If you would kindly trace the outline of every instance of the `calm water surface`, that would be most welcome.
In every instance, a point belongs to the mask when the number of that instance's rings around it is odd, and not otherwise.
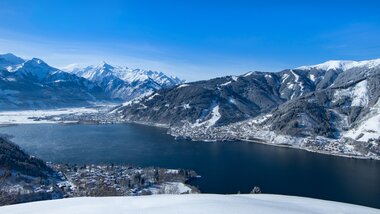
[[[177,140],[166,134],[166,129],[130,124],[100,125],[75,125],[39,124],[37,125],[24,125],[1,127],[0,133],[4,133],[14,135],[13,141],[18,144],[26,151],[45,160],[60,163],[126,163],[141,166],[154,166],[172,168],[187,168],[196,170],[203,177],[191,183],[205,193],[248,193],[254,186],[258,186],[266,193],[294,195],[346,202],[380,208],[380,161],[368,160],[359,160],[312,153],[300,150],[243,142],[195,142],[184,140]]]

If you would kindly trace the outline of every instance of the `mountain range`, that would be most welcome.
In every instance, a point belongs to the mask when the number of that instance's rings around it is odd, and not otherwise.
[[[361,61],[328,61],[321,64],[288,69],[278,72],[266,72],[254,71],[238,76],[227,76],[201,81],[186,83],[179,79],[160,72],[110,65],[104,62],[96,66],[88,66],[82,67],[73,65],[60,69],[55,68],[36,58],[25,60],[12,54],[0,55],[0,109],[40,108],[53,108],[65,106],[79,106],[90,105],[94,102],[117,102],[122,103],[112,111],[116,117],[126,122],[133,122],[170,127],[168,133],[174,136],[188,138],[195,140],[243,140],[291,146],[310,150],[354,156],[380,157],[380,59]]]
[[[38,109],[77,106],[86,106],[96,102],[116,102],[127,101],[134,98],[150,94],[160,89],[174,86],[182,81],[180,79],[167,76],[161,72],[149,71],[116,67],[103,63],[97,66],[90,66],[83,68],[76,67],[70,70],[66,66],[66,71],[51,66],[40,59],[36,58],[28,60],[23,59],[12,54],[1,54],[0,59],[0,109]]]
[[[104,62],[96,66],[88,66],[84,67],[73,65],[68,66],[61,69],[63,70],[81,77],[83,77],[93,82],[102,87],[110,98],[124,100],[124,101],[148,95],[158,90],[175,86],[183,82],[179,78],[166,75],[164,73],[155,71],[138,69],[132,69],[127,67],[115,66],[110,65]]]
[[[129,121],[150,124],[158,124],[170,127],[169,133],[175,136],[190,138],[194,140],[213,140],[240,139],[281,144],[290,144],[300,147],[316,147],[323,145],[323,150],[334,149],[338,152],[358,153],[366,155],[380,154],[379,142],[380,130],[380,59],[365,61],[330,61],[316,65],[284,70],[279,72],[250,72],[240,76],[227,76],[204,81],[182,84],[174,88],[159,91],[148,97],[126,103],[114,111]],[[335,148],[332,143],[339,143]]]

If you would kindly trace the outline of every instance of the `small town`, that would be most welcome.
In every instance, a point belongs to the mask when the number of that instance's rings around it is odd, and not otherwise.
[[[65,193],[64,197],[91,196],[132,196],[158,194],[180,194],[199,193],[198,188],[185,184],[193,179],[199,177],[195,171],[179,169],[166,169],[151,167],[146,168],[134,167],[126,165],[80,165],[54,164],[48,163],[58,174],[62,181],[57,183],[57,186]]]

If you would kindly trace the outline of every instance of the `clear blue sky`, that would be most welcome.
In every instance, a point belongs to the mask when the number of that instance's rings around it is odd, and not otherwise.
[[[58,67],[73,63],[86,64],[96,64],[103,60],[115,64],[159,70],[190,80],[204,79],[230,74],[241,74],[251,70],[274,71],[322,62],[331,59],[347,59],[358,60],[380,58],[380,1],[332,1],[273,1],[269,0],[261,1],[202,1],[192,0],[187,1],[175,0],[146,1],[140,0],[133,1],[93,0],[84,1],[74,0],[0,0],[0,53],[11,52],[24,57],[40,57],[50,64]]]

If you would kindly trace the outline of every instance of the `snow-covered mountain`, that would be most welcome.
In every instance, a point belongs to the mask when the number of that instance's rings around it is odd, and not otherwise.
[[[309,70],[313,69],[318,70],[343,70],[343,71],[354,68],[360,68],[358,67],[370,69],[375,68],[379,68],[380,66],[380,59],[376,59],[372,60],[357,61],[341,60],[331,60],[320,64],[308,66],[302,66],[297,69],[305,70]]]
[[[22,108],[29,109],[50,108],[70,106],[83,106],[95,101],[108,99],[102,89],[94,83],[84,78],[60,70],[50,66],[40,59],[34,58],[29,60],[25,60],[11,54],[0,55],[0,109],[9,109]]]
[[[170,127],[170,133],[175,136],[192,138],[198,140],[251,139],[268,143],[291,145],[315,151],[363,156],[380,157],[380,123],[379,119],[380,75],[380,59],[356,62],[352,61],[331,61],[317,65],[285,70],[280,72],[250,72],[240,76],[227,76],[204,81],[183,84],[170,90],[159,91],[151,96],[143,99],[127,103],[114,111],[124,116],[126,121],[136,121],[151,124],[158,124]]]
[[[0,55],[0,66],[1,68],[5,68],[6,70],[11,71],[15,69],[18,65],[22,64],[25,60],[12,54],[9,53],[7,54]]]
[[[40,59],[36,58],[28,60],[23,59],[9,53],[0,55],[0,109],[12,109],[16,108],[31,109],[52,108],[74,106],[85,106],[95,102],[108,101],[127,101],[139,97],[143,97],[151,94],[158,90],[173,87],[182,82],[179,78],[166,75],[161,72],[137,69],[132,69],[125,67],[112,66],[106,63],[102,63],[97,66],[93,66],[81,67],[73,65],[60,69],[50,66]]]
[[[90,66],[84,67],[72,65],[62,68],[64,71],[75,74],[96,83],[101,87],[113,98],[117,98],[126,101],[139,97],[147,96],[158,90],[174,87],[182,82],[179,78],[166,75],[164,73],[155,71],[138,69],[132,69],[127,67],[115,66],[110,65],[104,62],[96,66]]]

